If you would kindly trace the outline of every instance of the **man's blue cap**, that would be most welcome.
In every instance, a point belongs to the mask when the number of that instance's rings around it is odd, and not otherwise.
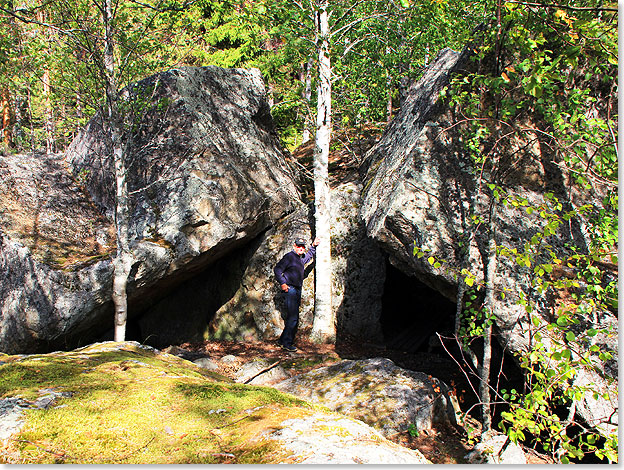
[[[296,238],[294,242],[295,245],[301,247],[305,247],[306,245],[306,241],[302,238]]]

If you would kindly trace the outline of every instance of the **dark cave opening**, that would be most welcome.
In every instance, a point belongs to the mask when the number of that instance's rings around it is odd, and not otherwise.
[[[184,342],[201,342],[206,339],[210,324],[218,310],[232,298],[241,284],[242,278],[251,257],[260,244],[262,237],[256,237],[212,262],[177,286],[165,296],[145,307],[137,316],[135,322],[139,327],[139,332],[142,342],[155,347],[160,348]]]
[[[385,341],[385,346],[389,349],[403,351],[409,353],[425,352],[429,351],[434,347],[437,340],[436,332],[441,334],[452,333],[453,329],[456,308],[454,303],[416,278],[407,276],[387,261],[386,266],[386,277],[382,299],[382,311],[380,322]]]
[[[263,240],[262,233],[253,238],[240,240],[223,249],[220,255],[200,257],[181,270],[174,276],[163,279],[153,285],[136,290],[129,290],[128,313],[125,340],[134,341],[158,348],[163,348],[185,342],[203,342],[210,323],[219,309],[233,297],[241,283],[242,278],[251,257]],[[95,341],[111,341],[114,334],[112,322],[114,316],[111,302],[109,315],[107,315],[107,329],[95,337],[84,336],[73,348]]]
[[[475,392],[479,389],[479,380],[475,372],[468,363],[469,359],[462,353],[454,337],[456,304],[415,277],[408,276],[387,261],[386,268],[386,278],[382,300],[382,313],[380,321],[388,355],[399,365],[432,375],[454,388],[463,411],[470,409],[470,415],[481,418],[481,406],[473,406],[481,401]],[[523,373],[510,353],[495,339],[492,343],[492,359],[490,381],[497,390],[514,388],[522,391],[524,380]],[[482,340],[474,340],[471,346],[477,356],[481,358],[483,353]],[[501,412],[507,409],[503,406],[494,406],[493,413],[495,426],[500,422]],[[443,345],[438,335],[442,337]]]

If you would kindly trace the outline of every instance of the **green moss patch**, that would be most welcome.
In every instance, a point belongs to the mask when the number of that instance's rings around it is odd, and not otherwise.
[[[31,408],[25,411],[25,423],[20,433],[13,436],[0,452],[0,462],[42,464],[65,463],[79,464],[202,463],[276,463],[285,458],[277,446],[254,439],[264,430],[273,429],[288,416],[306,415],[312,412],[310,406],[303,401],[270,388],[249,386],[232,383],[229,379],[204,371],[188,361],[141,347],[133,343],[103,343],[89,348],[68,352],[26,356],[3,356],[0,368],[0,394],[2,398],[19,397],[26,403],[33,403],[41,396],[53,391],[59,396],[51,407],[44,409]]]

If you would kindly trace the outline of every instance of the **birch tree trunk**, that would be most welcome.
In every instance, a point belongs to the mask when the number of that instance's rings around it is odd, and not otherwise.
[[[54,121],[51,98],[50,72],[48,65],[44,65],[44,71],[42,77],[43,93],[45,113],[45,123],[44,127],[45,131],[45,135],[46,153],[50,154],[50,153],[54,152]],[[47,22],[45,12],[41,11],[38,14],[38,19],[43,23]],[[45,28],[44,33],[47,41],[51,41],[51,32]]]
[[[103,22],[105,30],[104,56],[108,118],[110,129],[112,158],[115,172],[116,190],[116,207],[115,216],[117,251],[114,259],[113,292],[112,296],[115,308],[114,333],[114,341],[124,341],[125,337],[128,310],[127,305],[127,282],[133,260],[129,247],[129,199],[127,183],[127,177],[122,140],[123,125],[119,109],[119,96],[115,72],[113,25],[113,11],[112,0],[103,0],[102,8]]]
[[[387,100],[386,109],[387,115],[387,119],[386,124],[390,124],[392,117],[393,106],[392,99],[392,77],[389,68],[386,72],[386,78]],[[390,55],[390,48],[388,45],[386,48],[386,55]]]
[[[484,312],[488,313],[488,317],[484,319],[485,323],[483,336],[484,340],[483,349],[483,357],[480,372],[480,398],[482,406],[483,433],[490,434],[492,430],[491,403],[490,402],[490,380],[491,364],[492,342],[492,324],[489,317],[493,312],[495,284],[494,283],[497,266],[497,262],[496,243],[494,233],[490,232],[488,252],[486,291],[484,306]]]
[[[304,120],[304,126],[302,143],[307,143],[310,139],[310,129],[311,125],[309,117],[309,105],[311,101],[312,93],[312,58],[304,65],[304,74],[303,78],[305,85],[303,92],[303,97],[305,104],[305,110],[306,112]]]
[[[51,94],[49,70],[46,68],[42,77],[45,111],[45,132],[46,152],[49,154],[54,151],[54,142],[53,129],[54,125],[52,108],[50,94]]]
[[[311,335],[311,339],[318,343],[328,343],[335,342],[336,336],[335,319],[331,303],[332,289],[330,219],[330,197],[328,173],[328,164],[331,134],[331,65],[329,51],[329,29],[328,12],[329,4],[328,0],[322,0],[317,11],[317,32],[319,79],[317,109],[317,121],[314,162],[315,211],[316,235],[320,241],[316,254],[315,278],[316,282],[315,295],[315,313]]]

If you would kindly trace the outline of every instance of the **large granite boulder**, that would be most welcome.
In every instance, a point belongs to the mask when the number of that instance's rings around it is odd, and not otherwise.
[[[385,264],[385,256],[377,244],[367,236],[366,229],[358,214],[361,202],[362,188],[361,183],[347,182],[332,189],[330,202],[331,222],[333,294],[331,307],[335,309],[338,334],[342,336],[348,335],[369,343],[380,343],[385,339],[381,327],[382,299],[386,279]]]
[[[458,406],[448,386],[443,382],[424,373],[403,369],[395,365],[391,360],[383,358],[376,358],[365,360],[344,360],[332,365],[315,369],[310,372],[294,376],[273,386],[279,390],[287,392],[309,401],[323,405],[333,410],[362,421],[375,428],[387,437],[406,431],[413,425],[418,431],[429,430],[441,424],[457,424],[455,410]]]
[[[159,73],[124,90],[125,130],[124,138],[131,198],[130,231],[135,262],[129,279],[130,315],[143,310],[220,258],[250,243],[282,217],[301,206],[295,182],[273,128],[260,71],[186,67]],[[13,201],[4,198],[0,220],[0,268],[4,277],[0,287],[0,350],[10,353],[35,351],[63,347],[93,338],[113,325],[110,297],[112,265],[108,257],[115,249],[110,220],[114,211],[114,184],[108,130],[98,113],[72,143],[63,160],[58,156],[25,157],[5,156],[0,163],[3,185],[12,186]],[[18,209],[28,202],[31,220],[22,227]],[[71,251],[73,263],[58,260]],[[56,251],[41,248],[52,243],[59,247]],[[210,284],[218,286],[219,278],[209,279]]]
[[[72,179],[60,155],[15,155],[0,157],[0,270],[2,274],[0,285],[0,352],[28,352],[63,346],[65,334],[75,331],[80,334],[89,334],[90,317],[97,317],[110,298],[111,266],[107,258],[114,246],[114,233],[112,225],[98,210]]]
[[[127,103],[126,124],[129,128],[126,147],[129,189],[132,194],[130,225],[131,238],[138,241],[148,240],[168,246],[179,267],[201,255],[209,256],[210,249],[218,245],[237,245],[241,239],[251,239],[298,205],[298,193],[277,136],[274,130],[261,75],[258,70],[224,69],[217,67],[185,67],[156,74],[127,88],[124,93]],[[106,125],[98,114],[75,139],[65,154],[73,174],[82,176],[85,186],[94,201],[112,215],[114,208],[114,185],[110,146]]]
[[[486,215],[492,201],[484,191],[477,199],[478,182],[469,157],[464,149],[457,120],[439,98],[440,92],[449,82],[449,76],[471,67],[470,52],[458,53],[447,49],[441,52],[419,81],[412,86],[409,97],[378,143],[367,154],[365,167],[365,191],[360,213],[369,234],[390,257],[391,263],[407,274],[415,277],[455,303],[458,290],[458,274],[465,266],[475,275],[477,283],[482,283],[488,260],[486,231],[481,231],[466,248],[467,230],[471,223],[470,216],[475,212]],[[522,354],[528,348],[534,321],[543,323],[551,318],[555,305],[552,298],[537,296],[536,310],[530,315],[518,301],[521,295],[536,299],[536,290],[530,286],[530,270],[507,257],[499,256],[494,283],[501,295],[496,295],[493,306],[496,336],[503,347],[514,354]],[[598,201],[598,194],[577,191],[561,168],[549,160],[549,155],[526,142],[517,142],[514,158],[500,163],[499,171],[506,175],[505,184],[511,195],[526,199],[531,205],[549,204],[548,193],[552,193],[570,209]],[[617,424],[617,362],[607,363],[608,370],[597,371],[590,368],[579,370],[575,378],[576,384],[591,384],[610,398],[588,394],[579,402],[577,409],[587,422],[612,431]],[[536,211],[531,215],[521,206],[498,204],[491,223],[499,245],[522,252],[526,242],[547,223]],[[601,348],[617,350],[617,317],[611,312],[596,312],[596,316],[579,328],[610,328],[613,334],[596,336],[593,342]],[[547,242],[557,248],[570,245],[584,251],[588,241],[580,223],[572,220],[567,227],[562,227]],[[415,256],[414,245],[429,254],[423,257]],[[442,263],[428,262],[431,254]]]

